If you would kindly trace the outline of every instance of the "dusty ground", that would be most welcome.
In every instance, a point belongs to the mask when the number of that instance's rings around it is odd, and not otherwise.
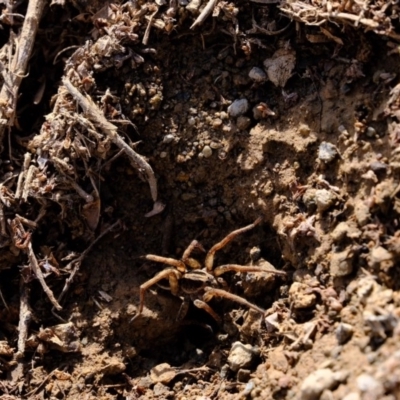
[[[150,218],[144,216],[152,207],[148,186],[122,154],[111,162],[93,163],[101,201],[100,224],[90,234],[78,224],[67,223],[61,227],[55,219],[46,220],[33,234],[35,250],[45,252],[41,246],[81,251],[108,225],[120,220],[119,227],[106,234],[87,255],[62,303],[61,324],[37,280],[29,280],[31,319],[25,355],[15,358],[18,336],[20,267],[28,262],[16,254],[1,271],[0,289],[4,298],[0,310],[0,398],[57,399],[335,399],[400,399],[400,304],[398,262],[400,256],[399,219],[399,176],[397,92],[391,92],[398,82],[399,55],[396,43],[386,36],[350,27],[335,31],[335,38],[342,37],[343,45],[325,35],[316,44],[317,28],[291,22],[273,5],[243,2],[238,4],[241,33],[252,28],[252,15],[282,32],[274,36],[256,32],[239,37],[229,30],[229,18],[206,22],[199,30],[188,30],[194,19],[184,20],[169,35],[153,27],[148,45],[132,46],[145,60],[134,68],[129,61],[93,73],[96,86],[87,90],[95,101],[101,101],[107,118],[130,120],[135,125],[117,124],[127,141],[137,142],[134,149],[146,157],[158,180],[159,198],[166,206],[163,212]],[[266,273],[226,274],[227,289],[266,310],[264,315],[225,299],[213,299],[210,304],[222,319],[220,325],[207,314],[191,306],[184,320],[176,321],[182,300],[156,285],[147,292],[143,314],[131,322],[138,310],[140,285],[163,269],[162,265],[139,258],[148,253],[178,258],[195,237],[207,250],[231,231],[251,223],[261,216],[263,222],[219,251],[215,264],[265,265],[265,260],[287,276]],[[86,16],[98,10],[94,4],[66,5],[65,15],[57,4],[47,11],[39,37],[45,47],[46,27],[64,15],[63,35],[65,45],[82,45],[89,36],[95,41],[114,25],[119,6],[99,23]],[[248,74],[255,66],[265,72],[264,60],[276,61],[283,54],[286,58],[277,82],[266,75],[257,81]],[[51,275],[46,279],[55,294],[59,294],[70,271],[59,258],[60,276]],[[56,89],[49,86],[31,124],[41,125]],[[29,107],[21,113],[23,138],[38,130],[24,119],[35,112]],[[235,116],[229,107],[237,99],[246,99],[249,107]],[[81,209],[72,205],[64,213],[77,215]],[[60,79],[62,72],[53,67],[51,79]],[[62,48],[48,50],[53,56]],[[203,261],[204,255],[197,251],[196,257]]]

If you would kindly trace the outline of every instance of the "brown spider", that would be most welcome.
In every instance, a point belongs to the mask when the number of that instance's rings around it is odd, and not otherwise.
[[[219,277],[225,273],[230,271],[241,272],[267,272],[286,276],[285,272],[265,268],[257,266],[245,266],[234,264],[229,264],[220,266],[213,268],[215,253],[224,247],[239,235],[252,229],[261,222],[262,218],[258,218],[254,223],[239,229],[233,231],[209,250],[205,258],[204,267],[196,260],[190,257],[192,251],[196,248],[202,248],[200,244],[194,239],[184,252],[180,260],[149,254],[142,257],[143,258],[155,262],[166,264],[170,266],[157,274],[152,278],[140,286],[140,301],[138,313],[133,317],[131,321],[137,318],[143,312],[145,292],[152,286],[165,279],[169,280],[169,289],[174,296],[183,296],[183,302],[177,319],[182,319],[186,314],[190,300],[192,300],[195,306],[206,311],[219,323],[221,319],[207,303],[215,296],[229,299],[264,314],[264,310],[242,298],[221,288],[225,282]]]

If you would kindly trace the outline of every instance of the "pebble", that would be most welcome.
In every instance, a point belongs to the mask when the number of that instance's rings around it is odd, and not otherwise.
[[[349,340],[353,334],[354,333],[354,329],[352,325],[345,323],[340,323],[335,332],[336,337],[339,344],[343,344]]]
[[[201,153],[204,158],[208,158],[211,157],[212,153],[212,150],[210,146],[206,145],[203,149]]]
[[[236,124],[238,129],[240,130],[244,130],[248,129],[251,123],[251,119],[247,117],[243,116],[239,116],[237,119]]]
[[[318,158],[322,161],[326,163],[330,162],[337,156],[338,152],[336,146],[335,147],[332,143],[326,142],[322,142],[319,147],[318,154]]]
[[[260,68],[256,67],[253,67],[248,74],[249,78],[258,83],[266,81],[267,77],[266,73]]]
[[[259,349],[248,344],[244,344],[238,341],[233,343],[233,344],[228,357],[228,363],[231,370],[235,372],[240,369],[244,369],[250,367],[255,358],[259,355]]]
[[[366,136],[371,137],[369,138],[375,137],[376,133],[376,131],[373,127],[369,126],[366,130]]]
[[[163,139],[163,143],[167,143],[166,144],[170,143],[174,141],[174,135],[170,134],[166,134],[168,135],[165,135]]]
[[[370,164],[370,167],[374,172],[379,174],[380,173],[386,172],[388,165],[379,161],[375,161]]]
[[[335,386],[338,382],[336,375],[332,370],[328,368],[323,368],[325,369],[320,369],[313,372],[304,380],[301,386],[300,399],[303,400],[318,400],[324,390],[331,389]]]
[[[237,99],[229,106],[227,110],[229,115],[232,117],[237,117],[244,114],[248,111],[249,105],[248,100],[246,99]]]
[[[362,374],[356,378],[358,389],[362,392],[368,393],[370,399],[371,398],[377,398],[375,399],[381,398],[381,397],[384,393],[384,389],[381,383],[378,381],[372,376],[368,374]]]
[[[334,202],[336,198],[336,196],[330,191],[326,189],[320,189],[315,191],[315,201],[317,208],[317,209],[320,213],[328,209]]]

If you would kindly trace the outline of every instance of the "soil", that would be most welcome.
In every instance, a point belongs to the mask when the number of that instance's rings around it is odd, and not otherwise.
[[[0,268],[2,301],[0,311],[0,399],[263,399],[400,399],[400,369],[399,206],[398,122],[393,110],[393,90],[398,80],[399,52],[391,50],[398,45],[383,35],[347,26],[339,33],[343,46],[327,36],[319,43],[309,40],[317,28],[288,20],[275,5],[238,2],[240,29],[247,32],[261,7],[276,24],[275,31],[290,25],[278,35],[252,34],[236,36],[225,19],[209,17],[200,29],[189,29],[193,19],[184,20],[169,34],[152,27],[148,46],[138,44],[138,53],[145,60],[134,68],[130,62],[94,73],[96,88],[88,91],[96,103],[104,95],[105,113],[119,115],[133,124],[116,123],[120,133],[147,160],[156,175],[163,212],[146,218],[153,205],[147,183],[123,154],[108,162],[118,149],[97,165],[97,181],[101,202],[100,223],[90,234],[79,225],[67,222],[60,232],[54,216],[32,235],[37,253],[62,241],[67,250],[81,253],[90,242],[116,220],[120,226],[102,237],[87,254],[56,314],[37,279],[27,280],[32,315],[25,354],[16,359],[21,286],[20,274],[27,261],[20,255],[8,260],[7,267]],[[178,259],[194,238],[207,250],[234,230],[250,224],[261,216],[262,222],[218,251],[214,266],[229,264],[271,266],[287,276],[265,272],[225,273],[226,289],[265,310],[264,314],[225,298],[214,298],[209,303],[221,319],[220,323],[191,303],[187,314],[179,320],[182,298],[173,295],[166,285],[152,286],[146,293],[143,313],[138,317],[139,287],[167,266],[144,259],[148,253]],[[52,26],[64,12],[63,33],[47,51],[53,55],[68,45],[84,46],[89,36],[95,41],[105,32],[88,17],[102,7],[81,2],[46,9],[37,40],[45,47],[46,32],[55,32]],[[63,71],[51,66],[49,55],[42,70],[37,56],[32,57],[32,79],[21,88],[23,103],[35,79],[52,67],[48,85],[31,124],[25,119],[34,112],[31,106],[21,113],[21,137],[28,138],[54,109],[49,109],[51,97],[55,94]],[[295,60],[293,67],[283,71],[275,83],[263,61],[277,61],[280,57]],[[59,258],[60,275],[45,277],[54,294],[59,294],[70,272]],[[231,104],[246,98],[248,108],[235,117]],[[259,82],[248,75],[255,66],[266,75]],[[205,254],[198,249],[193,256],[203,263]],[[81,208],[69,208],[66,213],[79,213]]]

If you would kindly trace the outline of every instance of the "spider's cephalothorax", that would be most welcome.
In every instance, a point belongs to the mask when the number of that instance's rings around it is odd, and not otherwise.
[[[152,278],[140,286],[140,302],[138,312],[132,320],[137,318],[143,312],[145,292],[152,286],[159,283],[163,280],[168,280],[169,288],[174,295],[182,297],[185,305],[190,298],[196,307],[203,309],[207,312],[218,322],[221,321],[219,317],[207,303],[214,297],[221,297],[229,299],[253,309],[264,314],[264,310],[242,298],[223,289],[220,276],[225,273],[230,271],[239,272],[267,272],[280,275],[286,275],[284,272],[273,269],[268,269],[258,266],[245,266],[234,264],[227,264],[214,268],[214,257],[216,252],[224,247],[238,235],[252,229],[262,221],[259,217],[254,223],[234,231],[229,234],[222,240],[213,246],[207,253],[203,267],[196,259],[189,257],[195,248],[201,247],[195,239],[184,252],[181,260],[154,255],[149,254],[143,257],[144,259],[169,265],[170,266],[157,274]],[[182,317],[182,311],[178,314]],[[180,309],[187,309],[187,306]]]

